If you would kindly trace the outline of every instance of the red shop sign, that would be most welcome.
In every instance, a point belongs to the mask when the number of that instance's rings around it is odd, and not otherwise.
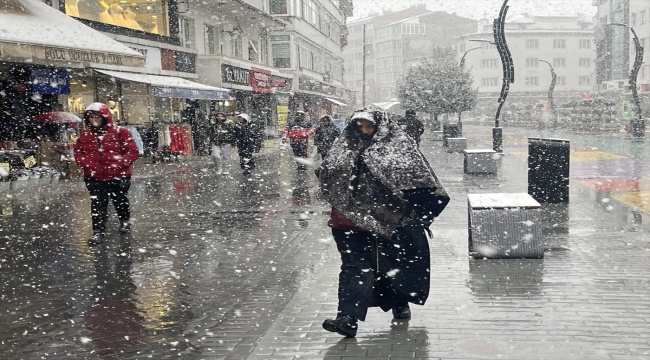
[[[271,74],[271,71],[263,69],[252,67],[250,74],[250,81],[253,92],[267,93],[271,93],[271,84],[269,75]]]

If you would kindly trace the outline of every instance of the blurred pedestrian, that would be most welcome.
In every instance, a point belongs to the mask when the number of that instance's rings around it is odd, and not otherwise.
[[[215,165],[217,174],[228,175],[231,161],[231,148],[235,146],[235,135],[234,131],[235,125],[233,121],[227,119],[224,113],[218,112],[210,116],[210,127],[208,132],[210,144],[211,144],[213,161]]]
[[[235,127],[235,143],[238,149],[238,153],[240,158],[240,165],[243,170],[243,175],[249,175],[251,171],[255,168],[255,160],[253,155],[258,132],[256,128],[257,125],[251,122],[250,118],[246,113],[242,113],[237,116],[237,124]]]
[[[111,112],[105,104],[99,103],[93,103],[88,106],[83,115],[86,127],[81,132],[79,138],[74,147],[74,155],[75,161],[83,170],[85,184],[90,193],[93,234],[89,240],[89,244],[95,244],[102,241],[105,234],[109,198],[115,207],[120,223],[119,233],[126,233],[131,229],[129,201],[127,195],[131,183],[132,165],[139,156],[138,148],[129,130],[114,124]]]
[[[287,124],[282,136],[282,143],[286,143],[288,141],[292,149],[295,158],[308,158],[308,139],[315,131],[311,122],[307,120],[306,115],[303,111],[297,111],[294,119]],[[306,170],[306,164],[298,162],[298,169]]]
[[[341,133],[339,129],[332,121],[332,117],[329,115],[324,115],[320,118],[319,125],[315,130],[314,137],[314,143],[322,159],[324,159],[335,140]]]
[[[349,123],[335,142],[316,173],[320,181],[324,199],[331,204],[332,210],[329,222],[342,262],[339,278],[337,318],[324,321],[323,326],[326,330],[350,337],[356,336],[358,320],[364,321],[369,307],[379,306],[384,311],[392,310],[395,319],[408,319],[412,315],[408,303],[423,305],[428,297],[430,283],[430,260],[427,234],[434,218],[440,214],[450,199],[425,158],[413,142],[406,137],[398,125],[387,119],[385,112],[378,107],[370,106],[356,110]]]
[[[402,129],[408,136],[414,140],[419,147],[421,137],[424,132],[424,126],[422,122],[416,115],[416,111],[412,109],[406,110],[406,116],[400,119],[399,124]]]

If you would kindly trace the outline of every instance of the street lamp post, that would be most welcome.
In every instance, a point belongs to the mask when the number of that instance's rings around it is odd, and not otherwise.
[[[465,62],[465,58],[467,54],[471,51],[476,50],[481,48],[479,47],[474,47],[476,48],[472,48],[466,51],[465,52],[460,61],[460,65],[458,65],[462,68],[464,68]]]
[[[612,23],[608,25],[627,27],[632,32],[635,45],[635,50],[636,54],[635,59],[630,75],[629,83],[632,91],[633,99],[637,109],[637,118],[631,121],[632,135],[635,138],[643,139],[645,134],[645,123],[637,90],[637,76],[643,61],[644,48],[640,43],[639,39],[634,29],[626,24],[618,23]]]
[[[550,105],[553,116],[553,120],[554,126],[552,126],[556,129],[557,128],[558,118],[555,106],[553,95],[554,88],[556,84],[557,80],[557,75],[555,72],[553,67],[550,62],[544,60],[540,60],[538,61],[546,63],[549,65],[552,77],[551,83],[548,91],[548,95],[549,105]]]
[[[498,101],[499,105],[495,117],[495,126],[493,129],[493,150],[499,153],[503,152],[502,130],[499,126],[499,117],[503,106],[507,98],[509,90],[510,84],[515,82],[514,73],[514,65],[511,54],[506,42],[505,31],[505,19],[509,6],[507,6],[508,0],[505,0],[501,8],[498,18],[493,21],[493,33],[496,46],[501,58],[503,73],[503,78],[502,87]]]

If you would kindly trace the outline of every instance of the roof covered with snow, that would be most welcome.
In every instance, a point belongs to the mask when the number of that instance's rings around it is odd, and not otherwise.
[[[137,57],[143,57],[140,53],[120,43],[49,6],[36,0],[2,0],[0,4],[0,42],[7,42],[25,44],[77,49]]]
[[[200,90],[219,91],[228,92],[228,89],[220,88],[202,84],[178,77],[153,75],[103,70],[95,70],[106,75],[130,81],[149,84],[160,87],[179,88]]]

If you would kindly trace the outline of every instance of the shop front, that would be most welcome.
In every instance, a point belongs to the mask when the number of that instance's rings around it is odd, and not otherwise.
[[[89,103],[96,98],[96,84],[92,78],[76,81],[90,67],[117,68],[138,68],[145,64],[141,54],[84,25],[43,3],[35,0],[18,0],[14,2],[0,2],[0,94],[0,167],[8,171],[0,174],[0,190],[9,182],[22,188],[26,184],[34,185],[47,183],[53,173],[69,176],[71,171],[71,149],[81,120],[75,116],[64,112],[76,105],[68,102],[75,93]]]
[[[186,79],[176,77],[102,70],[95,70],[98,85],[97,98],[101,101],[106,101],[114,112],[116,120],[119,124],[135,128],[142,137],[146,150],[153,152],[163,151],[173,153],[188,155],[195,152],[204,153],[207,149],[207,132],[208,122],[206,109],[214,102],[224,102],[231,99],[229,90],[197,83]]]
[[[221,65],[221,83],[223,87],[231,89],[232,100],[219,102],[214,110],[224,111],[229,117],[244,112],[250,115],[252,120],[258,122],[265,131],[266,138],[278,137],[279,132],[278,125],[286,111],[282,108],[288,105],[285,94],[289,93],[292,83],[291,77],[269,69],[238,63],[234,65],[223,61]]]
[[[297,74],[298,79],[297,86],[291,99],[290,108],[294,111],[300,110],[305,111],[314,122],[322,115],[330,115],[336,118],[343,118],[349,110],[349,105],[352,95],[351,91],[338,86],[319,81],[307,76]]]

